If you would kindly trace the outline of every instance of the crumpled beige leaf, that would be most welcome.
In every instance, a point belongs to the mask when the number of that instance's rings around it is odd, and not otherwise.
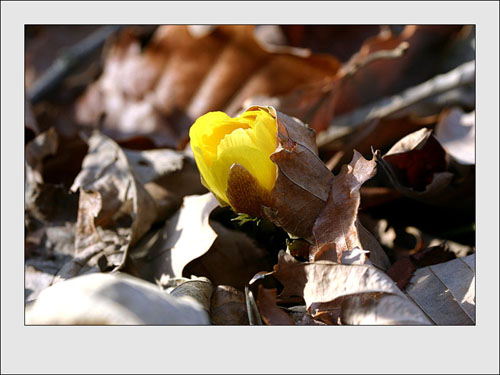
[[[26,311],[26,324],[31,325],[184,325],[201,325],[210,324],[207,313],[203,309],[195,300],[189,297],[174,297],[161,290],[158,286],[125,274],[112,274],[96,273],[91,275],[79,276],[57,284],[44,290],[39,297]]]
[[[130,225],[125,224],[127,232],[122,238],[124,247],[128,248],[147,232],[155,220],[157,215],[155,202],[137,179],[122,149],[111,139],[95,131],[89,139],[89,151],[83,162],[82,169],[70,189],[75,192],[79,190],[84,193],[80,194],[79,209],[79,214],[76,231],[75,245],[79,247],[84,243],[86,247],[100,239],[87,240],[89,236],[95,237],[95,233],[87,221],[94,221],[95,226],[114,227],[122,220],[131,221]],[[122,259],[126,260],[126,253]],[[88,213],[89,217],[85,214],[83,210]],[[123,260],[119,266],[123,265]]]
[[[167,276],[171,278],[178,278],[183,276],[183,269],[189,262],[201,256],[207,252],[217,238],[217,234],[209,224],[209,216],[213,209],[218,206],[217,199],[210,193],[202,195],[185,196],[182,206],[165,224],[161,229],[144,238],[130,253],[130,258],[126,261],[132,263],[123,269],[133,274],[138,273],[144,278],[153,281],[158,281]]]
[[[211,282],[207,278],[203,277],[193,277],[185,281],[170,291],[170,294],[177,297],[188,296],[192,298],[198,302],[209,315],[210,313],[211,300],[214,288]]]
[[[475,254],[463,258],[459,258],[446,262],[419,269],[415,273],[406,292],[411,299],[418,305],[435,324],[442,325],[475,325]]]
[[[366,265],[347,265],[326,261],[317,261],[313,263],[305,263],[296,261],[293,257],[281,251],[273,274],[280,282],[284,288],[279,297],[290,297],[294,296],[303,297],[306,303],[306,307],[315,315],[319,313],[337,308],[350,298],[366,294],[365,298],[376,298],[381,294],[398,296],[397,303],[406,306],[407,311],[411,311],[411,315],[405,315],[404,324],[411,320],[415,324],[429,324],[428,320],[425,316],[403,293],[386,274],[372,266]],[[393,319],[399,319],[395,315]]]
[[[465,165],[475,165],[475,111],[466,114],[462,109],[456,107],[444,114],[435,128],[435,135],[437,139],[448,153],[459,163]]]

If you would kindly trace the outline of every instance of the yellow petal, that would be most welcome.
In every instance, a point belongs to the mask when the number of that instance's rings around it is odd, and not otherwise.
[[[217,158],[211,166],[212,172],[216,177],[218,184],[218,190],[226,191],[227,183],[230,167],[234,164],[240,164],[251,174],[255,177],[262,187],[269,191],[273,188],[276,177],[276,167],[269,157],[271,153],[267,153],[257,147],[250,136],[251,129],[237,129],[223,139],[219,145],[217,151]]]

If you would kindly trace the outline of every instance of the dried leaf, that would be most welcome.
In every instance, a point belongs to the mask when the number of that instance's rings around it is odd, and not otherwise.
[[[170,217],[181,205],[184,196],[202,194],[206,193],[206,188],[202,186],[196,165],[192,156],[184,152],[180,152],[167,149],[160,149],[156,150],[139,151],[125,150],[128,161],[136,177],[156,203],[157,213],[156,221],[161,221]]]
[[[109,227],[120,226],[120,220],[126,222],[125,227],[128,231],[122,239],[122,243],[127,247],[133,244],[148,231],[155,220],[157,215],[155,202],[137,179],[129,164],[125,153],[116,143],[107,137],[96,132],[89,139],[89,152],[83,161],[82,170],[76,178],[70,190],[90,192],[92,194],[81,194],[79,205],[79,215],[77,223],[77,231],[76,246],[83,242],[88,246],[99,239],[88,241],[88,235],[94,236],[94,230],[88,231],[90,221],[94,221],[95,226]],[[120,268],[127,256],[125,253],[119,265]]]
[[[410,321],[414,324],[426,324],[427,320],[421,311],[413,305],[386,274],[372,266],[364,265],[347,265],[324,261],[317,261],[313,263],[303,263],[295,261],[292,256],[280,251],[278,263],[275,267],[274,276],[283,284],[284,288],[279,297],[294,296],[304,297],[308,311],[314,306],[315,315],[319,313],[337,308],[351,298],[367,294],[364,298],[374,298],[381,293],[396,296],[400,299],[392,299],[399,304],[404,304],[406,311],[411,311],[411,316],[406,316],[401,323],[406,324]],[[400,319],[397,315],[392,319]],[[373,303],[371,309],[377,306]]]
[[[246,286],[251,279],[257,272],[265,270],[271,270],[275,262],[275,255],[269,253],[258,246],[253,239],[241,232],[228,229],[219,223],[211,220],[210,225],[217,234],[217,237],[208,251],[200,257],[195,259],[184,268],[183,275],[187,276],[192,275],[208,277],[215,285],[229,285],[241,290]]]
[[[249,325],[248,316],[246,308],[245,296],[243,292],[233,287],[224,285],[220,285],[215,288],[211,301],[210,316],[212,324],[219,325]]]
[[[312,242],[312,228],[316,218],[328,199],[330,181],[333,176],[317,155],[317,150],[313,131],[298,120],[277,111],[276,116],[277,120],[279,145],[276,151],[271,155],[271,159],[278,167],[278,174],[274,189],[271,194],[273,200],[269,207],[264,207],[263,212],[266,217],[275,224],[283,228],[287,232]]]
[[[331,189],[327,204],[316,219],[313,230],[314,240],[314,245],[309,254],[311,260],[332,260],[340,263],[344,251],[352,250],[357,247],[372,250],[362,246],[358,232],[357,214],[360,201],[359,189],[364,182],[374,176],[376,172],[376,165],[375,158],[370,161],[363,158],[356,150],[353,159],[349,165],[344,165],[340,173],[332,179]]]
[[[449,155],[450,155],[459,163],[465,165],[475,165],[475,110],[467,114],[459,108],[454,108],[441,118],[435,129],[435,134],[437,139]]]
[[[326,303],[331,302],[338,298],[348,295],[362,293],[390,293],[398,295],[403,295],[389,277],[372,266],[364,265],[345,265],[323,260],[312,263],[297,262],[289,255],[281,251],[279,255],[278,263],[275,267],[274,276],[283,284],[284,288],[279,297],[292,296],[304,297],[308,310],[313,303]]]
[[[396,189],[405,195],[431,204],[447,205],[453,202],[460,197],[464,198],[462,203],[466,204],[471,200],[467,198],[474,191],[473,180],[473,173],[469,170],[459,171],[451,165],[446,156],[446,152],[437,140],[432,134],[432,130],[424,128],[408,135],[395,144],[382,158],[378,157],[377,160],[389,177],[390,181]]]
[[[190,298],[173,297],[162,291],[155,285],[125,274],[109,274],[98,273],[90,275],[81,276],[58,284],[44,290],[36,301],[26,310],[26,325],[52,325],[56,324],[71,325],[197,325],[209,324],[208,316],[199,304]]]
[[[194,277],[190,280],[185,281],[173,289],[170,294],[177,297],[188,296],[192,298],[198,302],[209,315],[210,309],[212,294],[214,289],[212,283],[207,279],[203,277],[199,278]]]
[[[266,289],[259,285],[259,290],[258,294],[257,303],[262,320],[268,325],[294,325],[295,323],[293,319],[282,309],[277,306],[276,301],[276,289]]]
[[[435,324],[442,325],[475,325],[475,255],[471,255],[464,258],[460,258],[444,263],[431,266],[417,270],[410,282],[410,286],[407,289],[407,294],[426,314]]]
[[[392,264],[392,265],[386,272],[388,276],[392,279],[401,290],[403,290],[409,282],[415,271],[416,267],[414,263],[410,257],[402,257]]]
[[[341,320],[342,324],[355,325],[426,325],[430,324],[429,320],[425,317],[417,306],[404,297],[393,295],[383,294],[381,295],[365,295],[348,298],[342,306],[342,311]]]
[[[111,48],[107,56],[103,74],[98,81],[91,85],[77,107],[77,118],[82,123],[96,126],[104,116],[103,131],[118,140],[138,135],[147,135],[158,145],[176,146],[178,140],[186,137],[189,126],[202,114],[215,110],[223,110],[233,116],[241,109],[245,99],[256,94],[279,95],[286,93],[300,85],[323,80],[327,77],[335,75],[340,65],[334,57],[313,55],[305,57],[288,48],[285,52],[268,52],[254,35],[254,25],[228,25],[218,26],[197,35],[192,35],[187,26],[179,25],[160,26],[143,52],[138,41],[124,37]]]
[[[336,115],[350,111],[355,108],[369,103],[381,97],[395,94],[406,88],[426,80],[441,72],[436,71],[437,64],[430,63],[432,61],[437,62],[439,55],[436,51],[443,49],[444,45],[450,41],[461,28],[461,26],[407,25],[398,36],[386,29],[375,36],[367,39],[360,48],[359,52],[352,56],[350,60],[343,68],[346,72],[351,67],[364,62],[377,51],[392,50],[405,41],[409,46],[405,54],[397,58],[387,59],[378,59],[368,64],[361,65],[353,76],[343,82],[334,110]],[[426,67],[422,66],[421,60],[426,60]]]
[[[366,25],[362,27],[355,25],[285,25],[280,27],[287,38],[287,41],[291,46],[309,49],[316,53],[328,53],[338,58],[343,62],[349,59],[352,55],[358,51],[364,41],[369,37],[374,36],[379,33],[381,27],[377,25]]]
[[[357,53],[351,56],[350,60],[344,64],[335,76],[318,82],[312,82],[306,86],[299,87],[295,90],[285,95],[250,98],[245,105],[273,105],[277,110],[299,118],[308,124],[319,133],[332,124],[334,117],[353,110],[358,107],[372,102],[381,97],[395,94],[404,89],[428,79],[441,72],[437,71],[438,64],[428,62],[438,60],[439,56],[436,51],[443,47],[460,30],[461,26],[444,26],[410,25],[405,27],[402,33],[396,35],[386,28],[382,29],[378,35],[366,39]],[[405,54],[390,58],[374,58],[375,54],[382,51],[392,51],[403,43],[408,43],[409,47]],[[428,63],[424,69],[421,63],[422,59]]]
[[[164,277],[177,278],[183,276],[183,269],[190,262],[206,253],[213,244],[217,237],[216,233],[209,224],[209,216],[212,210],[219,205],[212,193],[202,195],[195,195],[185,197],[182,205],[175,215],[170,218],[160,230],[151,233],[133,248],[124,270],[147,280],[160,280]],[[201,274],[195,276],[206,276]]]

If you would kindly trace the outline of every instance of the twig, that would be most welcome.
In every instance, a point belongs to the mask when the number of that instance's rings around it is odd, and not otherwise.
[[[341,78],[346,78],[352,76],[361,68],[376,60],[385,59],[391,59],[398,58],[404,55],[409,47],[409,43],[403,40],[396,48],[389,50],[379,50],[372,53],[365,58],[361,61],[352,63],[347,65],[345,69],[344,76]]]
[[[102,46],[109,37],[118,31],[123,26],[115,25],[101,27],[74,46],[65,51],[49,68],[33,85],[28,92],[28,98],[32,104],[35,104],[44,98],[50,92],[54,89],[87,57],[93,52]]]
[[[475,79],[475,61],[469,61],[446,73],[437,76],[423,83],[408,89],[397,95],[385,98],[361,108],[336,118],[327,130],[318,134],[317,141],[318,147],[324,147],[346,134],[350,133],[364,124],[369,121],[384,118],[419,102],[429,97],[457,88],[474,83]]]

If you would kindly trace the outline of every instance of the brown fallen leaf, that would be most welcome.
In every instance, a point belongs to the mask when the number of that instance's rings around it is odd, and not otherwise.
[[[183,275],[187,276],[192,275],[208,277],[215,285],[230,285],[242,291],[248,283],[257,272],[267,270],[271,270],[275,262],[276,256],[259,247],[252,238],[241,232],[228,229],[219,223],[214,221],[210,221],[210,225],[217,234],[217,237],[208,251],[203,255],[187,264],[183,271]]]
[[[248,314],[246,309],[245,296],[243,292],[233,287],[225,285],[218,285],[215,289],[211,299],[210,316],[212,324],[219,325],[249,325]]]
[[[263,207],[264,216],[274,223],[295,236],[300,237],[312,242],[312,229],[316,218],[328,199],[330,181],[333,176],[317,155],[317,149],[314,137],[314,131],[297,120],[279,112],[275,112],[278,126],[278,134],[279,144],[277,150],[271,155],[271,159],[278,167],[278,176],[271,195],[273,200],[269,207]]]
[[[183,276],[183,269],[188,263],[206,253],[217,238],[217,234],[209,224],[209,216],[212,210],[219,205],[212,193],[184,197],[182,206],[165,224],[161,229],[151,232],[131,248],[123,270],[127,272],[153,282],[159,282],[163,277],[178,278]],[[206,276],[200,274],[198,276]]]
[[[360,224],[357,219],[357,214],[360,201],[359,189],[364,182],[374,176],[376,172],[376,163],[374,158],[370,161],[363,158],[356,150],[353,159],[349,165],[344,165],[340,173],[332,179],[328,201],[314,223],[313,233],[314,237],[314,245],[310,250],[309,256],[311,261],[322,260],[331,260],[341,262],[343,252],[359,248],[370,250],[361,244],[358,228]],[[370,236],[366,231],[363,235]]]
[[[288,49],[284,52],[268,52],[254,35],[254,25],[226,25],[210,28],[194,35],[187,26],[179,25],[160,26],[143,52],[138,41],[124,35],[109,51],[102,75],[97,82],[90,86],[77,107],[77,118],[80,123],[96,126],[103,116],[103,131],[116,139],[125,139],[140,135],[147,135],[159,146],[176,146],[186,138],[189,126],[202,114],[215,110],[223,110],[233,116],[241,109],[245,99],[256,94],[279,95],[286,93],[298,86],[312,82],[321,81],[336,74],[340,64],[333,56],[312,55],[305,57]]]
[[[266,289],[259,285],[259,289],[257,301],[258,308],[263,321],[267,325],[295,325],[294,321],[287,312],[277,306],[276,301],[276,289]]]
[[[475,171],[473,167],[459,166],[449,157],[444,149],[432,133],[432,130],[424,128],[406,136],[399,141],[382,157],[377,156],[377,162],[386,173],[392,185],[405,196],[419,200],[429,204],[444,206],[449,205],[456,205],[457,199],[462,207],[466,208],[472,205],[475,187],[474,182]]]
[[[182,283],[169,292],[170,294],[177,297],[187,296],[197,301],[203,308],[209,315],[210,313],[211,300],[214,288],[211,282],[207,279],[203,277],[200,278],[194,277]]]
[[[351,133],[349,131],[345,136],[339,130],[339,138],[328,143],[328,150],[335,155],[342,152],[342,156],[338,158],[335,165],[329,166],[331,170],[335,170],[334,167],[347,163],[353,154],[352,149],[356,150],[366,157],[370,157],[372,149],[386,151],[402,138],[407,135],[425,127],[430,128],[434,126],[437,121],[437,115],[424,117],[410,116],[397,117],[393,116],[389,118],[377,119],[361,126]]]
[[[410,281],[410,285],[407,289],[407,294],[426,314],[436,325],[475,325],[475,255],[471,255],[464,258],[460,258],[447,262],[419,269]]]
[[[122,234],[122,245],[126,246],[122,261],[118,263],[121,267],[127,256],[126,249],[146,233],[155,220],[157,215],[155,202],[136,178],[124,152],[114,141],[96,131],[89,139],[89,152],[83,161],[82,170],[76,178],[71,188],[72,192],[83,191],[87,193],[81,194],[79,204],[79,214],[76,231],[77,235],[75,242],[77,246],[83,242],[87,247],[99,239],[87,241],[89,236],[95,237],[95,233],[89,223],[93,221],[95,226],[101,226],[105,228],[124,227],[126,232]]]
[[[409,302],[407,298],[395,295],[385,294],[367,295],[355,296],[346,299],[342,305],[341,323],[349,325],[427,325],[431,324],[429,320],[415,304]]]
[[[410,257],[406,256],[395,261],[391,266],[386,272],[388,276],[392,279],[401,290],[403,290],[409,282],[414,273],[416,269],[414,262]]]
[[[398,36],[387,28],[380,30],[379,34],[366,39],[356,54],[352,55],[349,61],[345,63],[334,77],[323,81],[309,83],[285,95],[275,96],[263,96],[250,98],[245,105],[273,105],[277,110],[299,118],[308,124],[319,133],[335,123],[334,117],[349,112],[358,107],[368,104],[381,97],[395,94],[404,89],[428,79],[441,72],[437,70],[438,63],[428,63],[423,69],[421,60],[437,62],[439,55],[435,51],[443,48],[460,30],[462,26],[445,26],[407,25]],[[408,47],[405,53],[391,53],[403,44]]]
[[[355,108],[369,103],[379,98],[395,94],[406,88],[428,79],[441,72],[435,70],[437,65],[429,62],[438,60],[439,56],[435,51],[442,49],[460,30],[462,26],[407,25],[398,36],[385,28],[377,35],[369,38],[364,42],[360,49],[343,68],[346,73],[353,66],[363,63],[364,65],[358,69],[354,75],[343,82],[336,99],[335,110],[335,115],[348,112]],[[363,62],[372,55],[378,51],[394,49],[403,42],[409,45],[405,54],[397,58],[387,59],[379,59],[367,64]],[[423,58],[426,62],[424,67],[421,62]],[[413,74],[408,74],[409,70]]]
[[[128,161],[136,177],[156,203],[157,211],[157,216],[156,221],[161,221],[170,217],[181,206],[183,197],[190,195],[202,194],[206,193],[206,188],[202,186],[199,173],[195,164],[193,157],[187,153],[166,149],[156,149],[154,150],[138,151],[124,150]]]
[[[423,313],[413,305],[386,274],[372,266],[364,265],[347,265],[325,261],[317,261],[313,263],[305,263],[299,262],[281,250],[279,256],[278,263],[275,267],[273,276],[279,280],[284,288],[279,297],[298,296],[304,298],[308,310],[314,307],[314,312],[313,316],[324,311],[330,311],[344,303],[352,296],[356,297],[361,294],[368,294],[367,298],[374,298],[381,293],[398,296],[398,305],[404,305],[411,315],[405,317],[404,324],[410,321],[414,324],[427,324],[427,319]]]
[[[328,53],[338,58],[343,62],[347,61],[352,55],[358,51],[364,41],[369,37],[374,36],[380,32],[380,26],[376,25],[365,25],[361,27],[358,25],[284,25],[280,27],[285,35],[287,44],[295,47],[306,48],[311,50],[316,53]]]

